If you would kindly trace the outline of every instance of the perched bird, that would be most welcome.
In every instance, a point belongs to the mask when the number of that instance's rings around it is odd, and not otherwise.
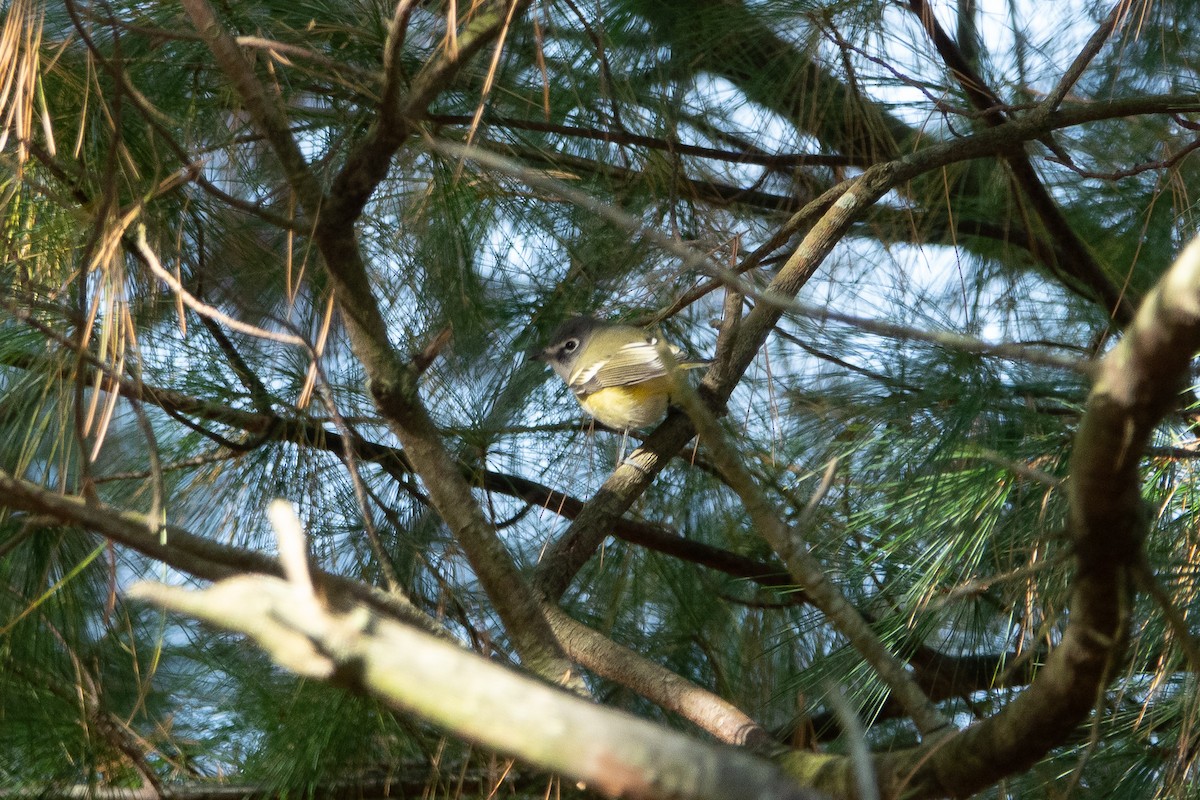
[[[547,362],[572,391],[583,409],[603,424],[618,430],[646,427],[664,418],[671,398],[672,380],[660,352],[658,339],[640,328],[601,321],[589,316],[576,316],[563,323],[552,335],[549,346],[529,353],[531,358]],[[707,365],[705,361],[680,360],[674,368],[689,369]],[[674,345],[666,345],[672,356],[682,352]]]

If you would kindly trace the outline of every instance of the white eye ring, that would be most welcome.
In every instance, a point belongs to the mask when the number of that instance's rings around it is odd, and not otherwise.
[[[567,340],[563,345],[563,352],[572,352],[578,348],[579,344],[579,340],[573,338]]]

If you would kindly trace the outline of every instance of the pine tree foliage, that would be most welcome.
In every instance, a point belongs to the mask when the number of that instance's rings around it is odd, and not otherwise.
[[[573,793],[576,780],[602,795],[734,797],[752,790],[799,796],[914,796],[1186,798],[1194,795],[1200,749],[1196,397],[1185,361],[1195,347],[1194,285],[1153,292],[1197,228],[1200,9],[1194,1],[896,3],[691,0],[156,2],[9,0],[0,17],[0,797],[131,797],[468,795]],[[362,641],[401,625],[470,657],[460,689],[473,698],[474,671],[506,666],[531,682],[454,717],[458,692],[429,684],[432,711],[376,682],[366,656],[349,666],[309,630],[332,675],[305,673],[236,619],[273,597],[277,544],[265,510],[274,497],[289,500],[301,520],[322,610],[373,614]],[[659,429],[621,433],[590,422],[558,379],[524,354],[578,312],[650,327],[694,357],[715,358],[693,407],[683,400]],[[237,576],[265,587],[224,619],[218,596],[186,615],[126,596],[139,580],[198,590]],[[557,712],[627,711],[594,724],[606,771],[597,778]],[[1125,427],[1104,421],[1117,399],[1131,383]],[[544,702],[534,682],[568,686]],[[304,625],[277,609],[270,624]]]

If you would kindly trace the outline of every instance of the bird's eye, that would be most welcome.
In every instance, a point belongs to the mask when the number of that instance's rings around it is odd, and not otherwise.
[[[578,348],[579,344],[579,340],[573,338],[567,340],[563,345],[563,351],[567,353],[573,352]]]

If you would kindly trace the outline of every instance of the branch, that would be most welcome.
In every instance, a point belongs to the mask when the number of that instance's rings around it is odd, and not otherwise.
[[[1136,571],[1143,558],[1142,543],[1149,517],[1142,504],[1139,464],[1158,421],[1174,403],[1194,353],[1200,348],[1200,237],[1191,243],[1144,301],[1123,339],[1103,361],[1076,438],[1069,481],[1070,527],[1078,570],[1073,585],[1068,628],[1031,685],[995,716],[942,743],[889,757],[894,782],[902,781],[911,797],[968,796],[1006,775],[1026,769],[1069,736],[1088,716],[1113,677],[1126,648]]]
[[[682,170],[674,170],[671,176],[674,186],[671,191],[697,201],[720,207],[745,206],[771,212],[791,212],[803,203],[804,198],[795,194],[776,194],[755,188],[762,180],[755,181],[752,186],[743,186],[707,177],[691,177]],[[570,154],[550,152],[533,146],[507,144],[503,146],[528,165],[544,165],[548,171],[567,171],[586,176],[600,177],[617,184],[636,185],[647,177],[645,171],[639,168],[621,166],[602,159],[594,159]],[[480,146],[490,143],[476,141]]]
[[[1087,67],[1129,13],[1130,7],[1128,0],[1117,0],[1108,16],[1097,28],[1056,85],[1043,102],[1044,107],[1051,110],[1056,109],[1078,81]]]
[[[949,727],[949,721],[938,712],[900,660],[887,647],[865,619],[828,577],[822,564],[811,552],[803,538],[804,527],[819,499],[815,497],[806,507],[795,525],[786,525],[777,509],[773,508],[740,458],[726,440],[711,411],[676,371],[674,375],[672,397],[683,407],[707,446],[709,454],[741,501],[756,533],[763,538],[782,559],[808,598],[861,655],[886,684],[907,712],[920,732],[929,736]],[[661,357],[668,360],[671,354],[662,347]],[[832,474],[832,467],[826,474],[826,481]]]
[[[523,676],[447,642],[384,618],[359,604],[333,612],[320,601],[300,571],[289,571],[287,580],[264,576],[241,576],[224,580],[201,592],[145,582],[133,586],[128,595],[252,637],[275,661],[304,676],[333,682],[379,697],[396,709],[418,715],[466,739],[587,784],[590,789],[608,797],[687,798],[777,797],[810,800],[817,797],[764,761],[737,749],[706,744],[624,713],[600,707]],[[281,532],[280,550],[292,549]]]
[[[407,97],[400,98],[399,70],[402,63],[393,49],[401,44],[404,21],[411,5],[410,0],[400,0],[388,37],[388,49],[385,55],[385,81],[381,104],[367,135],[350,153],[334,181],[319,224],[330,232],[345,230],[356,221],[379,183],[385,178],[393,156],[413,131],[413,123],[426,115],[429,104],[450,85],[466,62],[500,35],[508,19],[528,5],[529,0],[492,0],[472,5],[473,16],[464,31],[456,35],[457,47],[441,49],[412,80]]]
[[[466,60],[498,34],[513,7],[500,0],[478,7],[454,54],[437,54],[414,80],[405,104],[398,104],[398,60],[391,48],[384,58],[390,74],[385,77],[384,101],[367,135],[348,157],[326,197],[289,130],[282,106],[267,93],[231,35],[219,24],[207,0],[183,0],[184,7],[242,100],[251,119],[273,147],[287,177],[309,216],[317,221],[314,237],[332,283],[354,354],[364,366],[374,400],[427,488],[432,504],[455,535],[528,669],[548,680],[566,680],[581,688],[521,573],[486,518],[417,394],[420,371],[414,363],[402,364],[392,349],[386,324],[372,290],[370,277],[353,226],[378,184],[385,176],[393,154],[408,136],[410,115],[424,108],[453,78]],[[405,11],[398,7],[388,48],[398,47]]]
[[[740,150],[723,149],[689,144],[671,139],[636,134],[628,131],[574,126],[533,119],[523,119],[492,115],[483,118],[488,126],[555,134],[625,146],[640,147],[676,154],[740,164],[751,164],[779,170],[788,170],[806,166],[835,168],[852,166],[856,163],[844,156],[803,153],[768,153],[755,151],[748,148]],[[464,115],[430,114],[430,121],[444,125],[470,125],[475,117]]]
[[[263,133],[280,161],[285,175],[310,215],[315,217],[319,211],[323,194],[318,183],[292,134],[287,116],[280,102],[265,90],[237,43],[218,21],[207,0],[181,0],[181,5],[215,57],[220,68],[230,80],[254,123]]]
[[[64,495],[0,470],[0,497],[5,508],[42,515],[64,524],[90,530],[185,573],[208,580],[220,580],[241,573],[280,574],[279,561],[265,554],[221,544],[173,525],[165,526],[145,515],[117,509],[73,495]],[[436,636],[450,637],[444,628],[401,595],[382,591],[356,580],[313,569],[317,584],[333,598],[343,598],[368,605],[378,611]]]
[[[599,675],[628,688],[668,711],[675,713],[724,742],[769,751],[778,749],[779,745],[761,726],[738,708],[709,691],[619,644],[575,620],[556,606],[545,606],[547,616],[565,650],[572,659]]]

